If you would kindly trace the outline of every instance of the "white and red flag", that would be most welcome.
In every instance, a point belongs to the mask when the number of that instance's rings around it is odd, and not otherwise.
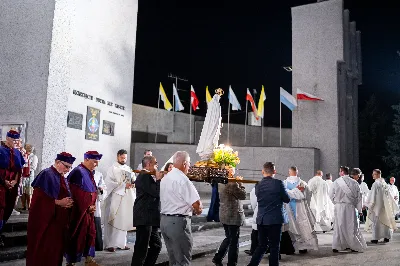
[[[309,93],[307,93],[299,89],[297,89],[297,100],[301,100],[314,101],[323,101],[323,99]]]
[[[254,115],[257,120],[259,119],[258,115],[257,114],[257,108],[254,100],[248,88],[247,89],[246,100],[250,102],[251,104],[252,110]]]
[[[194,111],[198,109],[199,101],[196,94],[194,89],[192,85],[191,87],[191,104]]]

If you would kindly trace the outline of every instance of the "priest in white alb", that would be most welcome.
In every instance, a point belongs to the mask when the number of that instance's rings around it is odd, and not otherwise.
[[[316,220],[315,227],[315,231],[320,232],[326,232],[332,230],[332,220],[333,214],[330,208],[329,187],[325,180],[323,180],[323,172],[320,170],[318,170],[313,178],[308,181],[308,188],[312,194],[310,203],[310,207],[314,215]]]
[[[359,184],[357,181],[349,177],[349,167],[344,166],[340,168],[340,176],[333,184],[329,194],[331,199],[335,206],[334,228],[333,235],[332,248],[335,253],[344,250],[349,249],[354,252],[362,252],[367,246],[364,238],[360,231],[358,220],[356,213],[356,208],[360,214],[362,210],[362,196]]]
[[[390,187],[381,176],[381,171],[378,169],[374,169],[372,175],[375,181],[372,186],[366,204],[365,204],[368,208],[368,213],[367,222],[371,222],[372,238],[371,243],[377,244],[379,240],[383,238],[385,242],[389,242],[392,237],[393,231],[396,230],[396,223],[394,218],[396,213],[398,213],[398,208],[397,204],[391,194]]]
[[[117,161],[109,169],[105,181],[108,191],[108,195],[104,202],[104,248],[110,252],[115,252],[116,248],[124,250],[130,249],[126,246],[127,240],[127,231],[133,230],[133,207],[136,196],[133,183],[135,175],[133,173],[130,167],[126,165],[127,157],[127,150],[119,150],[117,154]]]
[[[397,204],[398,207],[399,205],[399,191],[396,184],[395,183],[395,177],[391,177],[389,180],[389,185],[391,194]],[[395,220],[397,218],[398,212],[395,216]]]
[[[290,198],[291,199],[289,203],[285,205],[289,220],[289,234],[292,240],[294,248],[300,252],[298,253],[307,253],[308,249],[318,250],[318,241],[314,227],[316,221],[309,206],[311,194],[305,181],[301,180],[297,175],[298,174],[297,167],[293,166],[289,170],[289,177],[284,182],[285,187]]]

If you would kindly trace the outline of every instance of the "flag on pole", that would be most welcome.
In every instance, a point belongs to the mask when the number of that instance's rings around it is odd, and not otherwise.
[[[237,98],[232,89],[230,85],[229,90],[229,94],[228,99],[229,97],[229,103],[232,104],[232,110],[241,110],[241,107],[239,102],[238,102]]]
[[[297,89],[297,100],[301,100],[314,101],[325,101],[321,98],[319,98],[311,94],[305,92],[299,89]]]
[[[184,110],[184,107],[180,100],[177,90],[175,86],[175,84],[173,84],[173,96],[175,99],[175,111],[180,111]]]
[[[281,87],[280,90],[280,102],[284,104],[286,106],[292,111],[297,107],[297,103],[295,98],[285,90]]]
[[[254,99],[253,98],[248,88],[247,89],[246,100],[250,102],[251,104],[252,110],[255,118],[258,120],[259,118],[257,114],[257,110]]]
[[[264,118],[264,102],[266,99],[265,90],[264,92],[264,87],[262,84],[262,89],[260,95],[258,106],[258,110],[257,113],[258,117]]]
[[[200,108],[197,106],[199,105],[199,101],[196,94],[195,95],[195,91],[192,85],[191,88],[191,103],[193,110],[194,111]]]
[[[208,89],[208,85],[206,88],[206,99],[207,105],[212,99],[212,98],[210,93]]]
[[[164,109],[168,110],[169,112],[172,108],[172,106],[167,97],[163,87],[160,81],[159,94],[159,96],[163,102],[164,104]]]

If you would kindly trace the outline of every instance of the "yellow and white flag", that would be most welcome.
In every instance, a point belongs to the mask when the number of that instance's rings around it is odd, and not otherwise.
[[[208,89],[208,85],[206,88],[206,99],[207,105],[212,99],[212,98],[210,93]]]
[[[164,105],[164,109],[168,110],[169,112],[172,108],[172,106],[166,95],[166,94],[162,85],[160,81],[159,94],[159,98],[163,101]]]
[[[257,111],[258,111],[257,115],[262,118],[264,118],[264,101],[266,100],[266,96],[264,91],[264,87],[262,84],[262,92],[261,90],[258,106]]]

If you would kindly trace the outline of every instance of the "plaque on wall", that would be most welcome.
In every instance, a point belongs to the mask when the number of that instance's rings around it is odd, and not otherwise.
[[[110,122],[110,121],[103,120],[103,123],[102,134],[112,136],[114,136],[114,132],[115,124],[114,122]]]
[[[68,111],[67,123],[67,127],[77,129],[82,130],[83,116],[82,114],[77,113]]]
[[[89,140],[98,141],[99,139],[100,116],[100,110],[92,107],[87,106],[86,128],[85,133],[85,138]]]

